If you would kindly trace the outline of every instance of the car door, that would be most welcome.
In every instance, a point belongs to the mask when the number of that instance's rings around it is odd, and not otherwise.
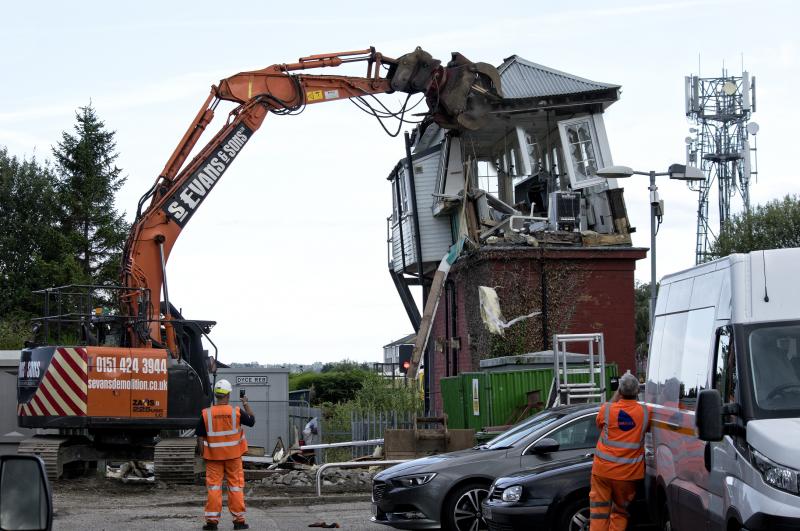
[[[542,463],[582,456],[593,453],[599,436],[599,430],[596,423],[597,412],[593,412],[568,420],[534,439],[523,452],[520,459],[520,466],[522,470],[534,467]],[[545,454],[535,453],[534,446],[540,439],[551,438],[560,444],[557,451]]]

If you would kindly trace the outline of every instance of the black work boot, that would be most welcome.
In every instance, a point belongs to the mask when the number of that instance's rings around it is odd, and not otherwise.
[[[233,529],[236,530],[242,530],[249,529],[249,525],[247,523],[243,522],[234,522]]]
[[[202,530],[207,531],[216,531],[218,528],[218,523],[212,522],[207,522],[202,528]]]

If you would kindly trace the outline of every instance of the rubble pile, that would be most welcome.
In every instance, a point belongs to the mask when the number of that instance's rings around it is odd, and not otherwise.
[[[371,484],[372,478],[374,473],[363,469],[342,469],[338,470],[330,470],[326,472],[323,481],[323,486],[337,486],[345,490],[362,490]],[[309,469],[307,470],[291,470],[285,473],[279,474],[272,474],[260,480],[263,485],[270,487],[313,487],[316,483],[316,469]]]

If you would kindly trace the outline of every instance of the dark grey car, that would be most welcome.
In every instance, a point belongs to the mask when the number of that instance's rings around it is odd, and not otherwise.
[[[560,407],[544,411],[518,424],[489,442],[471,449],[414,460],[390,468],[377,474],[373,481],[373,521],[401,529],[431,529],[440,528],[455,531],[472,531],[487,529],[482,513],[482,504],[493,481],[498,477],[533,468],[542,464],[584,456],[593,453],[599,433],[596,423],[597,404]],[[555,441],[558,449],[553,451]]]

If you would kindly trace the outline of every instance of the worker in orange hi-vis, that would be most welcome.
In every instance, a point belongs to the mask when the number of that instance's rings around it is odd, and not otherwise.
[[[241,456],[247,452],[248,447],[242,426],[254,427],[255,419],[246,397],[241,394],[241,400],[244,411],[239,407],[234,407],[229,404],[232,387],[229,381],[223,379],[218,381],[213,389],[217,404],[203,410],[196,431],[206,465],[207,502],[205,508],[205,524],[202,530],[217,530],[222,511],[223,499],[222,492],[223,476],[227,479],[229,511],[233,517],[233,530],[250,529],[245,520],[244,486],[245,482]]]
[[[592,470],[590,498],[590,531],[624,531],[627,526],[629,505],[635,496],[638,482],[644,478],[644,437],[649,428],[651,413],[648,406],[637,402],[639,382],[629,371],[619,379],[619,387],[610,401],[601,407],[597,417],[597,424],[602,434],[597,443]]]

